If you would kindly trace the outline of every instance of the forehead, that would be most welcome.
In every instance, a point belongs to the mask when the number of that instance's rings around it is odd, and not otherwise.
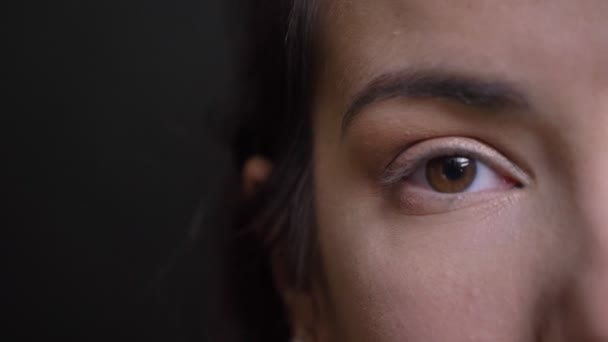
[[[605,64],[608,57],[608,31],[605,18],[608,13],[608,0],[512,0],[327,0],[320,19],[322,38],[322,53],[325,71],[331,73],[331,79],[340,81],[344,95],[354,92],[373,76],[410,67],[451,67],[464,72],[484,73],[510,79],[523,84],[538,83],[555,84],[568,83],[573,84],[608,83],[608,69]]]

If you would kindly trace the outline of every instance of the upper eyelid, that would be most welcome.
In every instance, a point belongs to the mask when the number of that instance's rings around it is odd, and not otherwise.
[[[399,182],[405,177],[413,173],[419,167],[433,158],[451,154],[468,157],[483,162],[493,169],[498,168],[500,172],[505,172],[511,175],[525,186],[529,185],[529,176],[519,167],[500,152],[484,143],[480,142],[475,139],[462,137],[443,137],[422,141],[411,145],[398,154],[387,166],[382,173],[381,182],[384,186],[389,186]],[[418,155],[410,156],[412,149],[424,148],[424,144],[430,144],[432,143],[436,145],[424,149],[428,151],[423,151],[422,156]],[[446,141],[443,146],[439,143]],[[406,159],[406,161],[401,161],[401,159]]]

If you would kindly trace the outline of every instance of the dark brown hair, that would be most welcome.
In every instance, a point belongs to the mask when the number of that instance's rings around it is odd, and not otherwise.
[[[316,0],[271,0],[267,1],[239,0],[238,11],[243,17],[245,36],[238,41],[239,67],[238,86],[225,106],[232,114],[236,129],[233,134],[234,169],[217,201],[216,213],[213,219],[206,218],[196,224],[199,228],[187,246],[189,267],[181,267],[181,283],[187,286],[177,290],[181,324],[193,340],[228,341],[288,341],[291,334],[287,316],[273,282],[270,266],[270,254],[275,253],[286,261],[288,285],[302,289],[310,288],[316,259],[312,183],[311,104],[315,65],[314,19],[317,8]],[[253,155],[260,155],[272,160],[274,165],[272,175],[251,199],[244,200],[240,191],[240,171],[245,161]],[[208,267],[207,272],[194,280],[201,267]]]
[[[247,110],[249,120],[239,135],[238,151],[241,155],[241,161],[253,154],[261,154],[274,161],[274,170],[269,180],[250,201],[244,203],[234,227],[236,233],[242,237],[233,246],[232,285],[236,285],[233,289],[240,301],[238,306],[243,323],[256,325],[249,330],[262,329],[260,337],[265,340],[286,340],[290,334],[288,324],[277,294],[273,287],[272,276],[269,269],[271,252],[276,253],[286,261],[288,285],[306,290],[311,286],[315,252],[315,241],[312,184],[311,108],[315,58],[313,20],[316,9],[316,2],[309,0],[294,0],[276,18],[276,27],[270,30],[267,42],[273,44],[273,48],[256,45],[251,56],[255,56],[251,65],[260,76],[252,79],[251,88],[256,88],[257,92],[252,106]],[[255,259],[254,254],[259,258],[248,273],[240,266]],[[258,278],[259,284],[251,288],[251,280]],[[254,253],[241,252],[257,245]]]

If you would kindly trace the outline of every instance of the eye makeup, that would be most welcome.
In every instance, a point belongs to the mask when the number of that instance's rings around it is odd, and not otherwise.
[[[420,167],[424,167],[428,162],[436,158],[445,157],[461,157],[482,162],[502,175],[507,178],[513,180],[517,187],[523,187],[529,184],[530,180],[526,173],[500,153],[494,149],[472,138],[458,137],[443,137],[421,141],[409,147],[401,153],[386,166],[381,176],[381,183],[386,186],[390,186],[401,182],[416,172]]]
[[[412,215],[421,215],[436,214],[494,200],[513,189],[523,188],[529,184],[530,180],[526,173],[496,150],[472,138],[458,137],[443,137],[425,140],[417,143],[404,150],[387,166],[382,174],[380,181],[383,187],[395,198],[406,213]],[[442,158],[464,159],[476,164],[477,176],[482,177],[480,184],[453,193],[438,191],[429,184],[429,174],[426,169],[436,160]]]

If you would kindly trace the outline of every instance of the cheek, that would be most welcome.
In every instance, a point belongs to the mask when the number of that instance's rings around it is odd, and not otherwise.
[[[383,196],[348,171],[334,172],[329,161],[316,168],[316,197],[321,257],[327,280],[327,302],[332,340],[365,341],[487,341],[517,341],[532,337],[536,312],[544,289],[558,274],[560,239],[558,234],[546,233],[560,230],[547,227],[558,223],[540,219],[538,208],[527,204],[531,200],[524,195],[504,198],[472,208],[439,215],[420,217],[408,217],[398,212]]]

